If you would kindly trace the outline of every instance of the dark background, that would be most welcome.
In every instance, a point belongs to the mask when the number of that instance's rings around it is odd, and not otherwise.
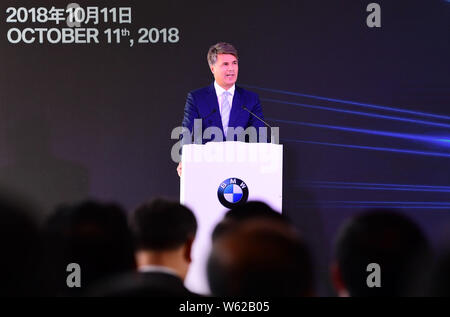
[[[6,1],[2,2],[0,92],[0,182],[26,195],[42,208],[42,218],[58,204],[88,198],[118,202],[128,210],[156,196],[179,199],[179,179],[169,153],[175,141],[170,139],[171,130],[181,124],[187,91],[211,84],[213,79],[205,60],[209,46],[219,41],[229,41],[239,49],[240,71],[238,83],[260,94],[265,116],[272,125],[280,127],[281,142],[284,146],[284,210],[304,233],[315,254],[320,294],[329,294],[327,280],[327,264],[336,230],[348,217],[369,207],[392,207],[413,217],[421,226],[435,245],[439,243],[450,219],[450,142],[432,142],[415,138],[399,138],[377,132],[398,133],[450,139],[450,3],[443,0],[375,1],[381,5],[381,28],[368,28],[366,22],[368,1],[347,0],[343,1],[173,1],[77,1],[82,6],[133,7],[133,24],[125,26],[132,30],[136,41],[140,27],[179,27],[181,41],[176,44],[110,44],[101,36],[101,44],[10,44],[5,36],[9,27],[43,27],[38,24],[6,24],[6,7],[65,7],[68,1]],[[106,27],[117,28],[121,25],[99,23],[100,35]],[[388,107],[393,109],[377,108],[372,105]]]

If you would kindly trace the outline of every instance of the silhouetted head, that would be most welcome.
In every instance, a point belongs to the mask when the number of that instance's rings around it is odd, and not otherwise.
[[[153,265],[164,266],[173,269],[184,280],[191,262],[191,251],[197,228],[197,222],[195,217],[191,210],[177,202],[173,202],[162,199],[156,199],[150,203],[142,205],[134,212],[131,223],[135,240],[136,252],[136,256],[139,268],[146,266]]]
[[[310,254],[307,247],[290,225],[282,222],[267,218],[252,218],[235,225],[234,230],[229,230],[220,235],[214,244],[208,263],[207,271],[209,284],[213,295],[218,296],[311,296],[313,292],[313,272]]]
[[[105,204],[89,201],[77,205],[60,207],[48,220],[45,230],[45,234],[47,245],[47,252],[48,270],[54,270],[47,273],[54,276],[51,287],[55,287],[55,292],[62,295],[69,291],[78,293],[89,287],[94,283],[121,273],[135,270],[136,266],[134,256],[132,236],[128,226],[126,215],[122,208],[114,204]],[[66,284],[66,276],[70,274],[65,270],[70,263],[77,263],[81,269],[81,289],[69,289]]]
[[[418,226],[407,217],[389,210],[371,210],[350,219],[341,229],[338,235],[335,248],[336,256],[336,265],[333,270],[333,281],[338,291],[341,295],[347,291],[349,296],[404,296],[413,295],[421,285],[428,262],[431,250],[427,240]],[[369,275],[378,271],[367,266],[372,263],[379,265],[381,287],[369,287],[367,281]]]
[[[289,219],[285,216],[278,212],[274,210],[266,204],[262,202],[256,201],[252,201],[236,207],[232,209],[227,212],[222,220],[217,224],[212,233],[212,240],[215,241],[218,237],[234,227],[234,225],[249,219],[269,219],[277,222],[279,221],[288,224],[290,223]]]
[[[188,239],[194,239],[197,228],[197,223],[194,214],[186,207],[176,202],[172,202],[161,199],[156,199],[150,203],[144,204],[137,208],[132,217],[132,227],[135,239],[136,249],[164,250],[168,250],[177,248],[184,244]]]

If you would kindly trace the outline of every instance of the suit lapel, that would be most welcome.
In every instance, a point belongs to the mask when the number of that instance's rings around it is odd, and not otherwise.
[[[214,84],[212,84],[209,89],[209,93],[207,98],[207,102],[209,109],[208,113],[207,115],[211,113],[214,109],[216,109],[216,113],[211,115],[211,119],[213,122],[212,126],[216,126],[220,128],[222,130],[222,134],[224,132],[223,128],[222,123],[219,106],[218,101],[218,100],[215,89]]]
[[[228,126],[231,127],[236,127],[238,123],[237,120],[239,118],[239,114],[241,111],[241,98],[239,90],[237,86],[235,88],[235,92],[233,98],[232,106],[230,114],[229,122]]]

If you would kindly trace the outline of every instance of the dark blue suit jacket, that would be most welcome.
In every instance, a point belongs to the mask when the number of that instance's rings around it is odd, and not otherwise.
[[[215,89],[214,84],[192,91],[188,94],[185,107],[182,126],[187,128],[193,133],[194,119],[202,119],[202,135],[206,128],[216,126],[224,133],[219,107],[218,100]],[[244,106],[262,119],[264,119],[260,102],[257,94],[246,90],[235,85],[235,91],[229,121],[229,127],[242,127],[244,130],[251,126],[257,128],[266,126],[241,107]],[[202,139],[203,144],[209,141],[209,139]]]

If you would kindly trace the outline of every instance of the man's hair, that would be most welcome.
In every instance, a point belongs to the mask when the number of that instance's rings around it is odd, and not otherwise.
[[[336,248],[336,258],[342,275],[343,281],[351,296],[406,296],[415,295],[427,266],[431,250],[426,238],[418,226],[406,216],[389,210],[370,210],[351,219],[347,224],[342,227],[337,239]],[[369,273],[365,270],[370,263],[376,263],[380,265],[382,281],[380,288],[369,288],[365,282]]]
[[[313,292],[313,266],[308,248],[291,226],[286,223],[268,218],[253,218],[236,225],[235,230],[225,232],[215,242],[207,264],[207,274],[210,287],[214,296],[310,296]]]
[[[207,59],[208,63],[210,66],[215,64],[217,60],[217,56],[220,54],[230,54],[234,56],[238,59],[238,53],[235,47],[231,44],[224,42],[220,42],[210,47],[207,55]]]
[[[131,232],[129,228],[125,211],[121,206],[113,203],[102,203],[94,201],[84,201],[79,203],[59,206],[47,220],[44,229],[45,248],[44,271],[47,275],[46,279],[49,295],[78,295],[99,281],[109,278],[115,275],[135,270],[136,266]],[[83,282],[81,288],[67,288],[66,281],[67,273],[65,269],[68,263],[78,263],[82,269]]]
[[[214,228],[212,234],[212,240],[213,242],[226,232],[233,229],[237,224],[247,220],[256,219],[269,219],[273,221],[279,221],[290,225],[290,220],[286,216],[279,213],[274,210],[266,204],[262,202],[258,201],[251,201],[241,205],[240,205],[230,210],[226,213],[224,217]]]
[[[180,247],[190,239],[194,239],[197,228],[197,222],[195,217],[191,210],[184,206],[176,202],[172,202],[161,199],[157,199],[150,203],[144,204],[137,208],[133,215],[131,224],[134,235],[136,249],[159,250],[171,250]]]

